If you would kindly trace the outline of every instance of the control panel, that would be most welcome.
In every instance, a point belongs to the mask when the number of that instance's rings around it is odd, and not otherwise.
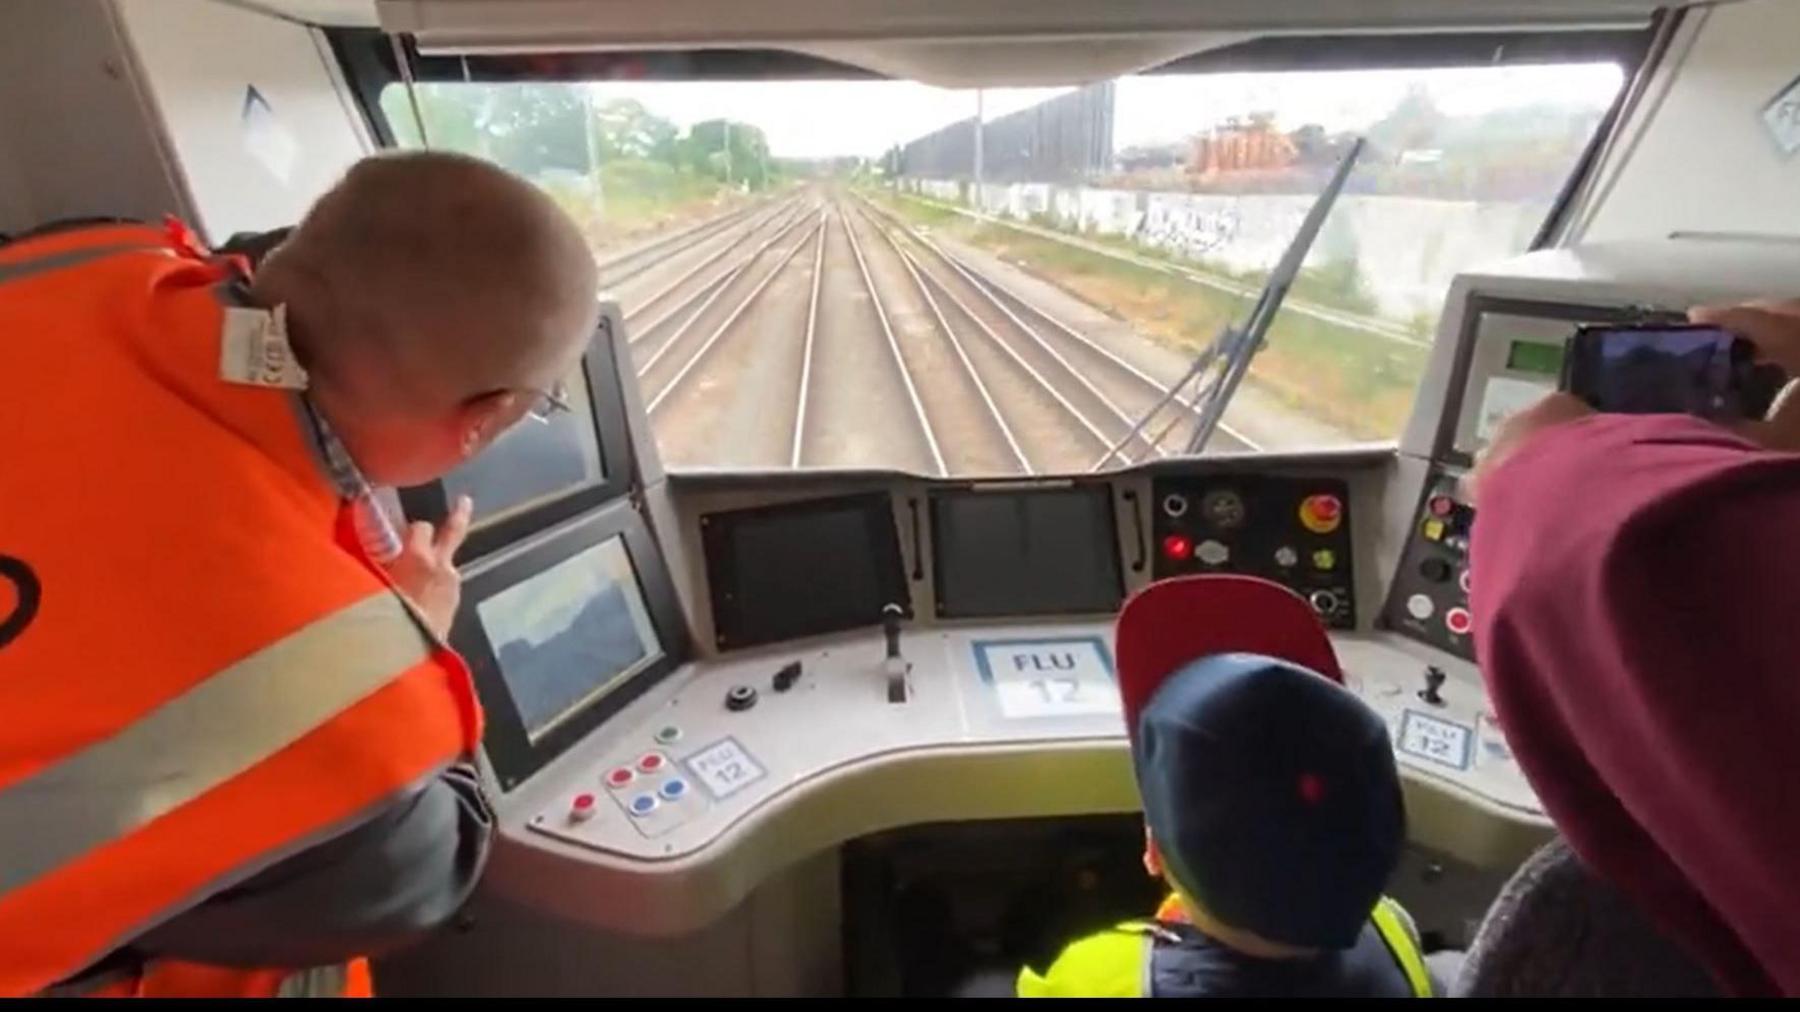
[[[1171,476],[1154,481],[1156,559],[1155,578],[1210,572],[1238,573],[1261,577],[1282,583],[1308,600],[1329,628],[1352,629],[1356,626],[1348,484],[1338,479],[1243,474],[1227,476]]]
[[[792,853],[809,853],[894,825],[1084,812],[1133,811],[1137,804],[1117,688],[1110,622],[972,624],[903,632],[895,655],[887,632],[849,632],[795,646],[752,649],[689,665],[632,705],[517,798],[507,833],[550,847],[552,853],[607,868],[607,903],[586,903],[555,873],[505,886],[531,889],[530,897],[579,918],[631,920],[651,910],[661,931],[707,923]],[[1541,841],[1544,818],[1468,667],[1447,657],[1436,667],[1423,650],[1379,632],[1332,636],[1347,683],[1385,722],[1405,781],[1413,839],[1482,866],[1505,867]],[[907,699],[897,705],[886,689],[896,655],[906,669]]]
[[[1383,615],[1383,626],[1467,660],[1473,660],[1472,621],[1468,598],[1470,584],[1469,545],[1476,510],[1459,496],[1457,475],[1436,470],[1428,480],[1391,587]]]

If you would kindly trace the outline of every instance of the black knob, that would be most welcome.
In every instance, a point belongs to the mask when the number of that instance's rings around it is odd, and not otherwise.
[[[1445,559],[1433,556],[1422,560],[1419,565],[1419,572],[1426,580],[1436,583],[1448,582],[1453,573],[1453,565]]]
[[[732,687],[726,694],[725,703],[727,709],[735,712],[747,710],[754,706],[758,699],[758,692],[753,686],[740,684]]]
[[[802,663],[798,661],[793,661],[778,670],[772,680],[772,687],[777,693],[788,691],[801,675],[803,670]]]
[[[1424,675],[1425,687],[1419,691],[1418,696],[1421,700],[1431,705],[1440,706],[1444,705],[1444,700],[1439,691],[1447,678],[1446,673],[1435,665],[1426,667]]]

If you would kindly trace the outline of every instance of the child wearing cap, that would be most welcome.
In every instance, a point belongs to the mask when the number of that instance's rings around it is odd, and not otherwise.
[[[1431,986],[1409,916],[1381,893],[1405,842],[1405,813],[1384,721],[1346,689],[1329,638],[1308,605],[1279,584],[1241,576],[1200,576],[1155,583],[1128,602],[1116,625],[1118,677],[1146,823],[1145,870],[1167,882],[1172,892],[1151,921],[1129,923],[1071,943],[1045,973],[1022,969],[1016,991],[1022,997],[1430,996]]]

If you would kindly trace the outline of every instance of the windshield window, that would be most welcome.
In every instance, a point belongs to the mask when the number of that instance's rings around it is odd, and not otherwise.
[[[1447,286],[1457,270],[1524,250],[1623,83],[1612,63],[1513,67],[1131,76],[1078,88],[954,91],[903,81],[422,83],[416,93],[431,144],[488,158],[537,182],[580,223],[625,318],[638,378],[666,464],[679,467],[895,467],[935,476],[1073,472],[1192,450],[1202,387],[1190,384],[1146,424],[1139,424],[1228,325],[1240,322],[1337,163],[1360,136],[1366,147],[1205,451],[1288,451],[1396,438],[1413,402]],[[421,142],[403,86],[386,89],[381,107],[402,146]]]

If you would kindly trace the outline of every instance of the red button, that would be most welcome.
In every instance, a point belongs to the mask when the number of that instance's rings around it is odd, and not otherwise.
[[[1433,496],[1429,503],[1429,509],[1432,514],[1439,517],[1447,517],[1452,513],[1455,503],[1449,496],[1443,495]]]
[[[658,753],[649,753],[641,757],[636,764],[639,771],[646,773],[652,773],[660,769],[664,764],[664,757]]]
[[[635,777],[634,771],[627,767],[618,767],[609,772],[606,779],[609,786],[617,788],[622,787],[632,782]]]
[[[1164,553],[1170,560],[1183,561],[1191,557],[1192,551],[1192,540],[1186,536],[1179,534],[1170,534],[1163,539],[1162,548]]]
[[[582,821],[590,817],[594,814],[596,800],[594,795],[589,792],[576,795],[572,802],[569,816],[572,821]]]
[[[1470,630],[1472,625],[1472,616],[1466,608],[1454,607],[1445,612],[1445,623],[1450,632],[1459,635],[1467,634]]]
[[[1334,532],[1341,524],[1342,502],[1335,496],[1324,493],[1307,497],[1302,501],[1299,512],[1299,518],[1303,527],[1315,534],[1328,534]]]

